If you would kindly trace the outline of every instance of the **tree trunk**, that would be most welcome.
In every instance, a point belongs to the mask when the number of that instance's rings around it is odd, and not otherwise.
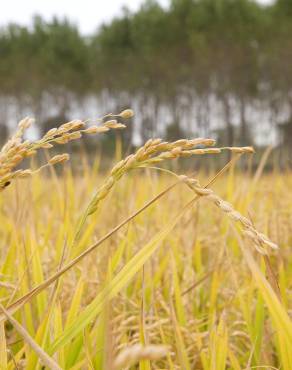
[[[222,99],[223,103],[224,116],[226,128],[226,134],[227,140],[226,144],[229,146],[233,146],[234,144],[234,127],[231,121],[231,114],[230,103],[228,98],[225,94]]]

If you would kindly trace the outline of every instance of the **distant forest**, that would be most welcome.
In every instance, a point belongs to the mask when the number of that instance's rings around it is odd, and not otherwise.
[[[103,25],[91,36],[81,35],[77,27],[66,19],[53,19],[48,23],[36,15],[30,28],[12,24],[0,29],[0,127],[2,140],[16,124],[18,119],[29,114],[36,117],[40,131],[72,118],[85,118],[130,107],[135,110],[136,116],[128,130],[128,140],[136,142],[155,136],[167,138],[187,137],[197,135],[217,137],[220,144],[233,145],[255,144],[260,145],[276,144],[292,152],[292,0],[279,0],[271,5],[261,5],[251,0],[172,0],[166,9],[153,0],[145,2],[135,14],[125,8],[110,23]]]

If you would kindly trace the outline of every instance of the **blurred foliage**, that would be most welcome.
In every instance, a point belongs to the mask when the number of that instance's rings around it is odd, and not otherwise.
[[[90,37],[82,36],[75,25],[66,20],[54,19],[48,23],[36,16],[30,28],[11,24],[0,31],[0,105],[2,126],[8,117],[7,106],[13,102],[19,116],[29,108],[41,122],[46,122],[54,117],[68,116],[76,105],[84,107],[84,102],[90,98],[101,106],[103,111],[118,106],[126,107],[135,101],[135,109],[142,116],[138,132],[142,140],[158,134],[166,136],[172,135],[169,131],[210,134],[225,128],[224,142],[229,145],[250,143],[255,125],[261,125],[249,112],[260,107],[261,112],[269,111],[270,123],[275,131],[279,124],[292,121],[292,6],[290,0],[278,0],[272,5],[262,5],[250,0],[170,0],[168,8],[161,7],[155,0],[147,0],[135,14],[124,8],[119,17],[102,26]],[[223,124],[211,127],[210,118],[213,98],[221,108]],[[188,123],[188,127],[182,127],[183,121]]]

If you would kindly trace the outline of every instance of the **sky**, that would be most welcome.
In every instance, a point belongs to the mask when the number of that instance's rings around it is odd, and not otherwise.
[[[67,17],[76,24],[78,25],[82,33],[86,35],[92,33],[101,24],[108,21],[119,14],[123,5],[125,5],[133,11],[137,10],[143,1],[144,0],[6,0],[2,0],[3,2],[0,13],[0,26],[4,26],[11,22],[15,22],[22,25],[29,25],[34,14],[40,15],[47,20],[50,20],[55,14],[59,17]],[[159,0],[161,5],[165,6],[170,2],[167,0]],[[272,0],[257,0],[263,3],[269,2]]]

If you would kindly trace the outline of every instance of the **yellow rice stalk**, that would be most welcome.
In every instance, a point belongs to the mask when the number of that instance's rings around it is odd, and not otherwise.
[[[210,366],[210,370],[226,370],[226,364],[228,349],[228,336],[226,326],[223,318],[221,318],[217,327],[212,331],[210,341],[210,347],[211,357]]]

